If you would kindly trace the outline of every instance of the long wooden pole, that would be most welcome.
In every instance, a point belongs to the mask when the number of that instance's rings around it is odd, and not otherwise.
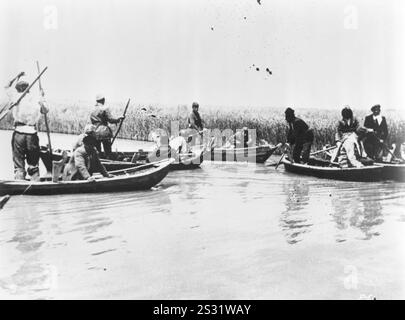
[[[44,117],[44,118],[46,129],[48,139],[48,143],[49,153],[52,160],[52,147],[50,133],[49,125],[48,120],[47,114],[45,112]],[[43,98],[45,94],[43,89],[42,86],[40,78],[38,81],[40,93]],[[38,60],[37,63],[36,61],[38,73],[40,74],[40,68]]]
[[[128,108],[130,103],[130,99],[129,98],[125,108],[123,115],[124,118],[121,120],[118,128],[115,134],[111,143],[111,145],[113,144],[117,137],[120,130],[121,130],[122,124],[125,118],[126,114]]]

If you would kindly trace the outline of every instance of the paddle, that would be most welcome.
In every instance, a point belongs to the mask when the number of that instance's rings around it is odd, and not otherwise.
[[[335,146],[332,146],[328,148],[320,150],[310,153],[311,156],[313,156],[320,153],[335,149],[336,148],[337,148],[336,144]]]
[[[125,119],[126,113],[130,103],[130,99],[129,98],[125,108],[123,115],[123,119],[121,120],[118,128],[115,134],[111,143],[111,145],[112,145],[117,137],[118,134],[121,129],[124,119]]]
[[[10,198],[10,196],[8,195],[6,195],[1,198],[0,199],[0,209],[2,209],[8,201]]]
[[[52,147],[50,133],[49,125],[48,120],[47,114],[45,112],[44,117],[44,118],[46,129],[48,139],[48,143],[49,153],[52,159]],[[44,97],[45,95],[41,82],[41,79],[38,79],[39,89],[41,96]],[[38,72],[39,75],[40,73],[40,68],[38,60],[36,63]]]
[[[6,112],[3,112],[0,116],[0,122],[7,114],[7,113],[20,103],[25,96],[27,95],[29,91],[33,86],[40,78],[44,73],[47,69],[47,67],[45,67],[42,71],[35,79],[25,90],[20,96],[17,101],[13,103],[4,110],[2,110]]]

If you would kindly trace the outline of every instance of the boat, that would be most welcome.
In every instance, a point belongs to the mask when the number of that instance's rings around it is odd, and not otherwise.
[[[393,180],[403,182],[405,182],[405,162],[396,162],[398,163],[392,162],[375,162],[375,165],[378,166],[382,167],[382,170],[383,178],[389,180]]]
[[[147,151],[141,150],[129,152],[112,152],[110,159],[103,158],[103,154],[101,154],[101,162],[105,167],[107,171],[111,171],[125,169],[146,164],[149,163],[171,158],[171,154],[169,150],[165,150],[152,151]],[[175,160],[170,166],[170,170],[186,170],[199,168],[202,163],[207,152],[204,148],[195,148],[193,151],[186,154],[182,154],[173,159]],[[52,158],[46,147],[41,147],[40,156],[41,159],[48,172],[52,172],[52,161],[60,161],[62,158],[63,150],[59,149],[52,151]],[[68,162],[70,158],[71,151],[68,151]]]
[[[383,167],[376,165],[366,166],[359,168],[342,168],[337,165],[331,164],[329,161],[316,158],[310,158],[308,164],[294,163],[287,159],[283,159],[282,162],[287,172],[304,175],[313,176],[320,178],[349,181],[356,181],[360,182],[365,181],[379,181],[384,179],[383,172]]]
[[[242,162],[263,163],[270,157],[279,146],[280,145],[274,146],[267,144],[253,147],[243,148],[226,148],[222,147],[218,148],[213,148],[211,151],[211,161],[231,161]]]
[[[174,159],[170,159],[121,170],[109,172],[115,177],[110,178],[106,178],[99,175],[95,175],[96,181],[79,180],[75,181],[62,181],[62,178],[57,182],[52,182],[52,177],[42,177],[39,182],[12,180],[0,180],[0,196],[7,195],[46,195],[65,194],[90,193],[128,191],[141,190],[146,190],[151,188],[159,183],[165,178],[169,171],[169,167],[173,163]]]

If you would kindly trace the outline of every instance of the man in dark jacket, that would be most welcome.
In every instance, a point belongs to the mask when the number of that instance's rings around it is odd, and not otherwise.
[[[97,151],[95,147],[96,139],[93,133],[86,133],[82,141],[83,144],[74,151],[69,163],[64,170],[64,180],[68,181],[73,180],[81,180],[96,181],[92,174],[95,172],[99,172],[105,177],[109,178],[114,176],[109,174],[106,170],[104,166],[101,162]]]
[[[104,154],[106,158],[110,158],[111,152],[111,139],[113,136],[111,129],[108,125],[109,123],[116,124],[123,120],[124,117],[115,118],[112,116],[109,108],[105,106],[105,96],[99,93],[96,97],[96,104],[90,116],[91,124],[95,125],[96,140],[97,138],[96,145],[97,150],[101,153],[101,144],[103,144]]]
[[[197,102],[193,102],[192,107],[192,111],[188,119],[189,128],[197,130],[199,132],[203,130],[203,122],[199,113],[199,105]]]
[[[285,112],[285,118],[289,126],[287,137],[287,143],[293,146],[293,154],[292,152],[293,161],[297,163],[307,163],[309,159],[311,147],[314,139],[313,131],[309,127],[303,120],[295,116],[294,110],[288,107]]]
[[[388,129],[386,120],[384,116],[381,116],[381,105],[375,105],[371,108],[372,114],[366,116],[364,123],[364,127],[371,129],[375,132],[368,134],[367,138],[364,144],[365,150],[368,155],[375,160],[380,160],[385,153],[384,146],[386,146],[388,135]]]

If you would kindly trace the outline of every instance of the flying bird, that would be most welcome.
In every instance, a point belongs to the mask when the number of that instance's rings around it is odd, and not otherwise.
[[[260,6],[261,4],[261,0],[257,0],[257,2]]]

